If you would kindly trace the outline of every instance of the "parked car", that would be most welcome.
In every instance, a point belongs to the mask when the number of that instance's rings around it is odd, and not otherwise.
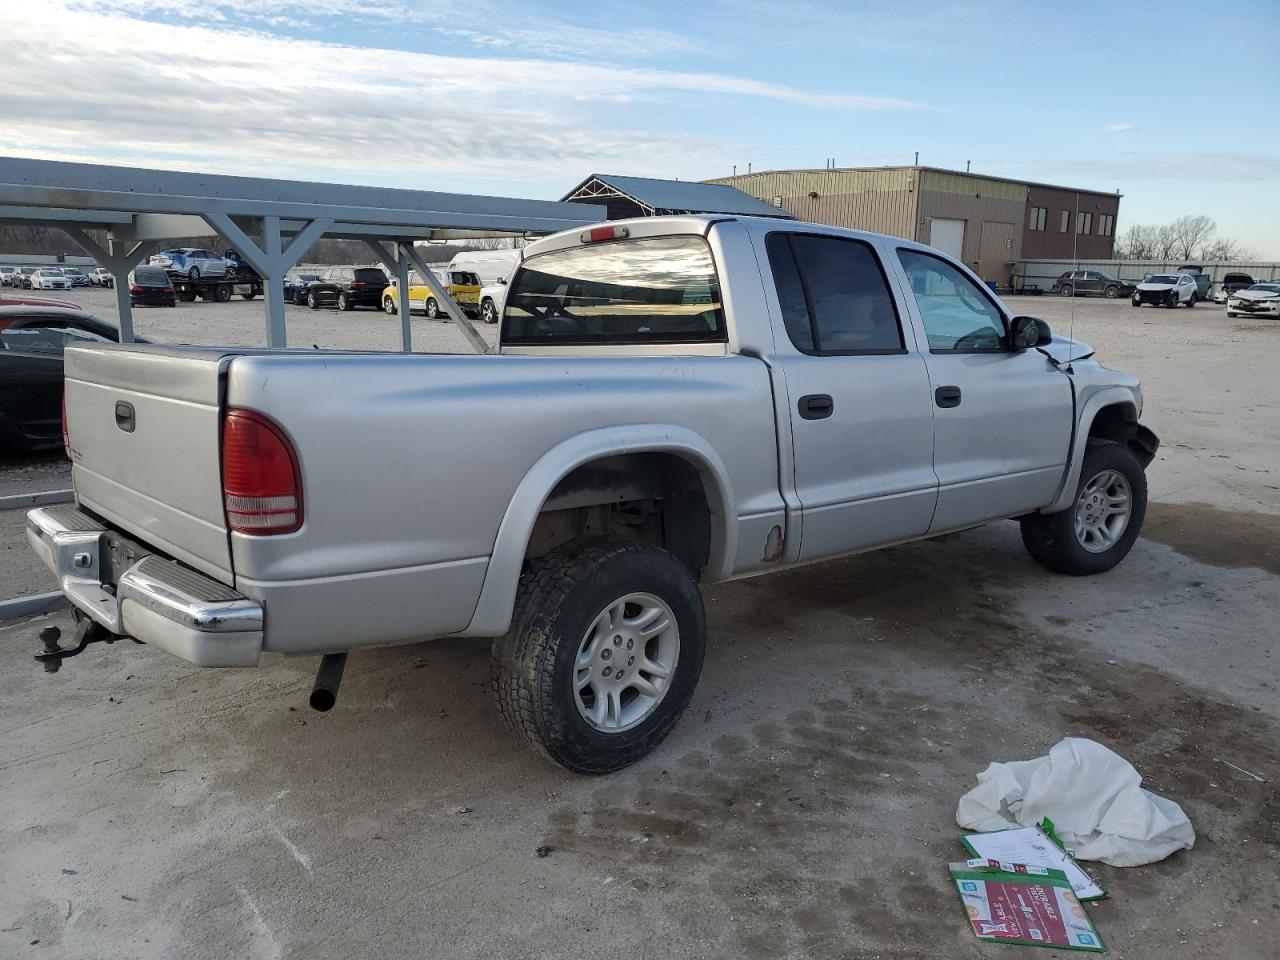
[[[134,306],[155,306],[176,307],[176,295],[173,280],[169,274],[163,267],[148,265],[138,265],[129,275],[130,304]]]
[[[179,275],[191,280],[226,276],[229,269],[227,261],[220,255],[211,250],[200,248],[176,248],[163,251],[149,258],[149,264],[161,267],[171,274]]]
[[[1224,275],[1222,282],[1217,285],[1213,298],[1215,303],[1223,304],[1227,303],[1229,297],[1237,291],[1245,289],[1260,281],[1256,280],[1250,275],[1242,273],[1229,273]]]
[[[321,273],[289,271],[283,281],[285,302],[303,305],[307,302],[306,295],[308,286],[321,278]]]
[[[0,453],[11,454],[62,444],[61,417],[63,386],[63,350],[68,345],[116,342],[118,335],[116,326],[82,310],[24,305],[0,306]]]
[[[699,586],[1015,518],[1031,557],[1058,573],[1101,574],[1125,557],[1142,528],[1157,437],[1141,423],[1142,395],[1137,379],[1101,366],[1087,345],[1052,335],[1043,320],[1012,315],[963,262],[919,243],[796,221],[688,215],[605,223],[533,241],[512,277],[495,357],[218,347],[75,348],[67,353],[67,446],[74,460],[75,506],[39,508],[28,514],[28,540],[86,619],[82,642],[127,635],[202,666],[256,666],[264,652],[324,654],[311,703],[321,710],[333,705],[347,650],[447,636],[493,637],[492,689],[506,724],[550,759],[578,772],[604,774],[639,760],[670,733],[693,695],[706,649],[707,622]],[[116,542],[129,544],[129,564],[114,561]]]
[[[433,276],[446,290],[466,315],[474,317],[479,315],[479,298],[481,287],[478,277],[473,272],[441,269],[432,269]],[[447,319],[447,311],[440,305],[430,289],[414,271],[410,274],[409,301],[411,311],[417,309],[423,311],[428,319]],[[382,290],[382,306],[386,313],[394,315],[398,310],[398,289],[394,284]]]
[[[0,307],[7,306],[22,306],[55,307],[74,310],[83,310],[82,306],[76,302],[49,297],[39,297],[9,294],[0,296]]]
[[[29,266],[25,266],[17,268],[12,278],[10,285],[15,288],[26,289],[32,289],[31,278],[38,268]]]
[[[388,286],[387,276],[380,267],[335,267],[327,270],[321,278],[309,284],[306,294],[307,304],[313,309],[318,309],[322,306],[335,306],[341,310],[351,310],[359,306],[382,308],[382,291]]]
[[[91,281],[89,275],[84,268],[77,266],[62,266],[61,271],[68,279],[71,283],[73,287],[87,287],[91,285]]]
[[[1145,303],[1155,306],[1177,307],[1180,303],[1193,308],[1197,298],[1197,285],[1191,275],[1181,273],[1170,275],[1151,275],[1138,284],[1131,297],[1131,303],[1135,308]]]
[[[223,259],[227,267],[228,276],[233,276],[239,279],[261,280],[257,270],[234,249],[229,248],[224,254]]]
[[[1076,296],[1099,295],[1112,299],[1123,296],[1131,296],[1136,284],[1120,280],[1108,274],[1091,270],[1066,271],[1053,281],[1053,290],[1062,296]]]
[[[1178,273],[1192,276],[1196,285],[1196,300],[1206,300],[1210,298],[1211,294],[1212,280],[1209,274],[1205,273],[1203,267],[1194,265],[1185,265],[1178,268]]]
[[[56,268],[41,268],[36,270],[31,274],[30,283],[32,289],[71,289],[71,281]]]
[[[1280,279],[1254,284],[1245,289],[1236,291],[1229,300],[1227,306],[1227,317],[1233,317],[1240,315],[1270,317],[1280,317]]]
[[[90,282],[94,285],[113,289],[115,281],[114,276],[108,268],[98,267],[92,270],[89,274]]]
[[[465,270],[476,274],[482,286],[479,295],[479,316],[485,323],[496,324],[502,313],[508,288],[506,282],[519,260],[520,252],[517,248],[491,251],[468,251],[456,255],[449,265],[449,270]]]
[[[13,278],[17,272],[17,268],[13,266],[0,266],[0,286],[10,286]]]

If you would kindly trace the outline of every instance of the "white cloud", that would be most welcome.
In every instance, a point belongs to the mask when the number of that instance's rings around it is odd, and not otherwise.
[[[705,136],[628,129],[628,101],[641,97],[744,97],[838,110],[910,110],[918,104],[849,94],[816,93],[747,78],[575,62],[448,56],[365,48],[202,25],[180,26],[130,18],[110,11],[141,9],[140,0],[52,0],[39,18],[3,15],[14,0],[0,0],[0,17],[6,24],[6,56],[0,60],[0,80],[8,117],[22,119],[0,128],[0,152],[242,173],[308,177],[320,170],[359,179],[399,177],[429,185],[431,174],[568,184],[593,168],[695,177],[721,165],[739,146]],[[363,0],[307,0],[313,12],[366,10]],[[296,5],[289,0],[253,0],[262,13],[283,16]],[[214,9],[232,11],[250,0],[229,0]]]
[[[1116,122],[1108,124],[1104,128],[1106,132],[1111,133],[1129,132],[1135,130],[1136,126],[1133,122]]]

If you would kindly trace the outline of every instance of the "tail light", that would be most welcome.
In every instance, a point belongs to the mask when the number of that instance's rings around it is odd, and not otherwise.
[[[580,243],[590,243],[623,239],[629,237],[629,227],[620,226],[605,226],[592,228],[580,234]]]
[[[69,460],[71,456],[71,450],[69,440],[69,436],[65,387],[64,385],[61,406],[61,431],[64,448],[64,450]]]
[[[170,294],[174,292],[174,289],[171,287],[167,287],[163,288],[163,292]]]
[[[294,532],[300,528],[304,516],[300,468],[294,448],[281,428],[269,418],[259,412],[231,407],[224,418],[222,438],[222,483],[226,516],[230,529],[248,535],[270,535]]]
[[[358,281],[352,281],[347,284],[348,289],[357,289],[362,288],[366,285],[362,282]]]
[[[142,293],[143,289],[140,285],[132,284],[129,289],[131,293]]]

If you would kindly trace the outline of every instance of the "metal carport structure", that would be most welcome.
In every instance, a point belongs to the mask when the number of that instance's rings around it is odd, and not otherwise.
[[[416,241],[487,237],[521,237],[547,234],[600,220],[600,207],[584,204],[375,187],[178,172],[0,156],[0,223],[38,225],[60,228],[115,276],[121,340],[132,342],[133,330],[127,274],[168,239],[220,235],[261,275],[265,292],[268,346],[283,347],[287,342],[282,280],[319,238],[358,239],[396,276],[400,291],[408,290],[408,271],[412,265],[477,352],[488,352],[488,346],[413,248]],[[411,349],[409,297],[398,295],[403,350]],[[106,234],[105,247],[88,234],[96,230]]]

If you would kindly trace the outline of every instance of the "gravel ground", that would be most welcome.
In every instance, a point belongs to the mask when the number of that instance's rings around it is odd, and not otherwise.
[[[338,709],[321,716],[304,710],[315,661],[273,658],[257,671],[199,671],[154,650],[122,644],[91,650],[50,677],[26,660],[44,619],[0,628],[13,664],[0,679],[0,956],[125,958],[716,957],[987,957],[966,931],[944,865],[958,857],[954,805],[988,761],[1038,757],[1064,735],[1093,737],[1132,760],[1154,790],[1183,803],[1199,834],[1195,849],[1146,868],[1096,870],[1111,899],[1088,907],[1114,957],[1274,958],[1280,937],[1280,682],[1275,611],[1280,608],[1280,324],[1228,319],[1212,305],[1174,311],[1047,298],[1013,298],[1011,305],[1095,345],[1103,362],[1143,377],[1149,421],[1164,441],[1150,474],[1153,502],[1143,536],[1123,565],[1102,578],[1056,578],[1028,560],[1011,523],[707,590],[710,637],[704,676],[686,718],[656,755],[610,778],[575,778],[533,756],[503,731],[488,697],[485,644],[452,640],[353,654]],[[260,302],[139,312],[139,331],[162,338],[262,341]],[[394,322],[379,315],[290,310],[294,344],[394,347]],[[55,460],[0,470],[0,483],[27,489],[61,477]],[[420,321],[426,347],[464,349],[450,328]],[[21,550],[0,551],[5,589],[30,567]]]

